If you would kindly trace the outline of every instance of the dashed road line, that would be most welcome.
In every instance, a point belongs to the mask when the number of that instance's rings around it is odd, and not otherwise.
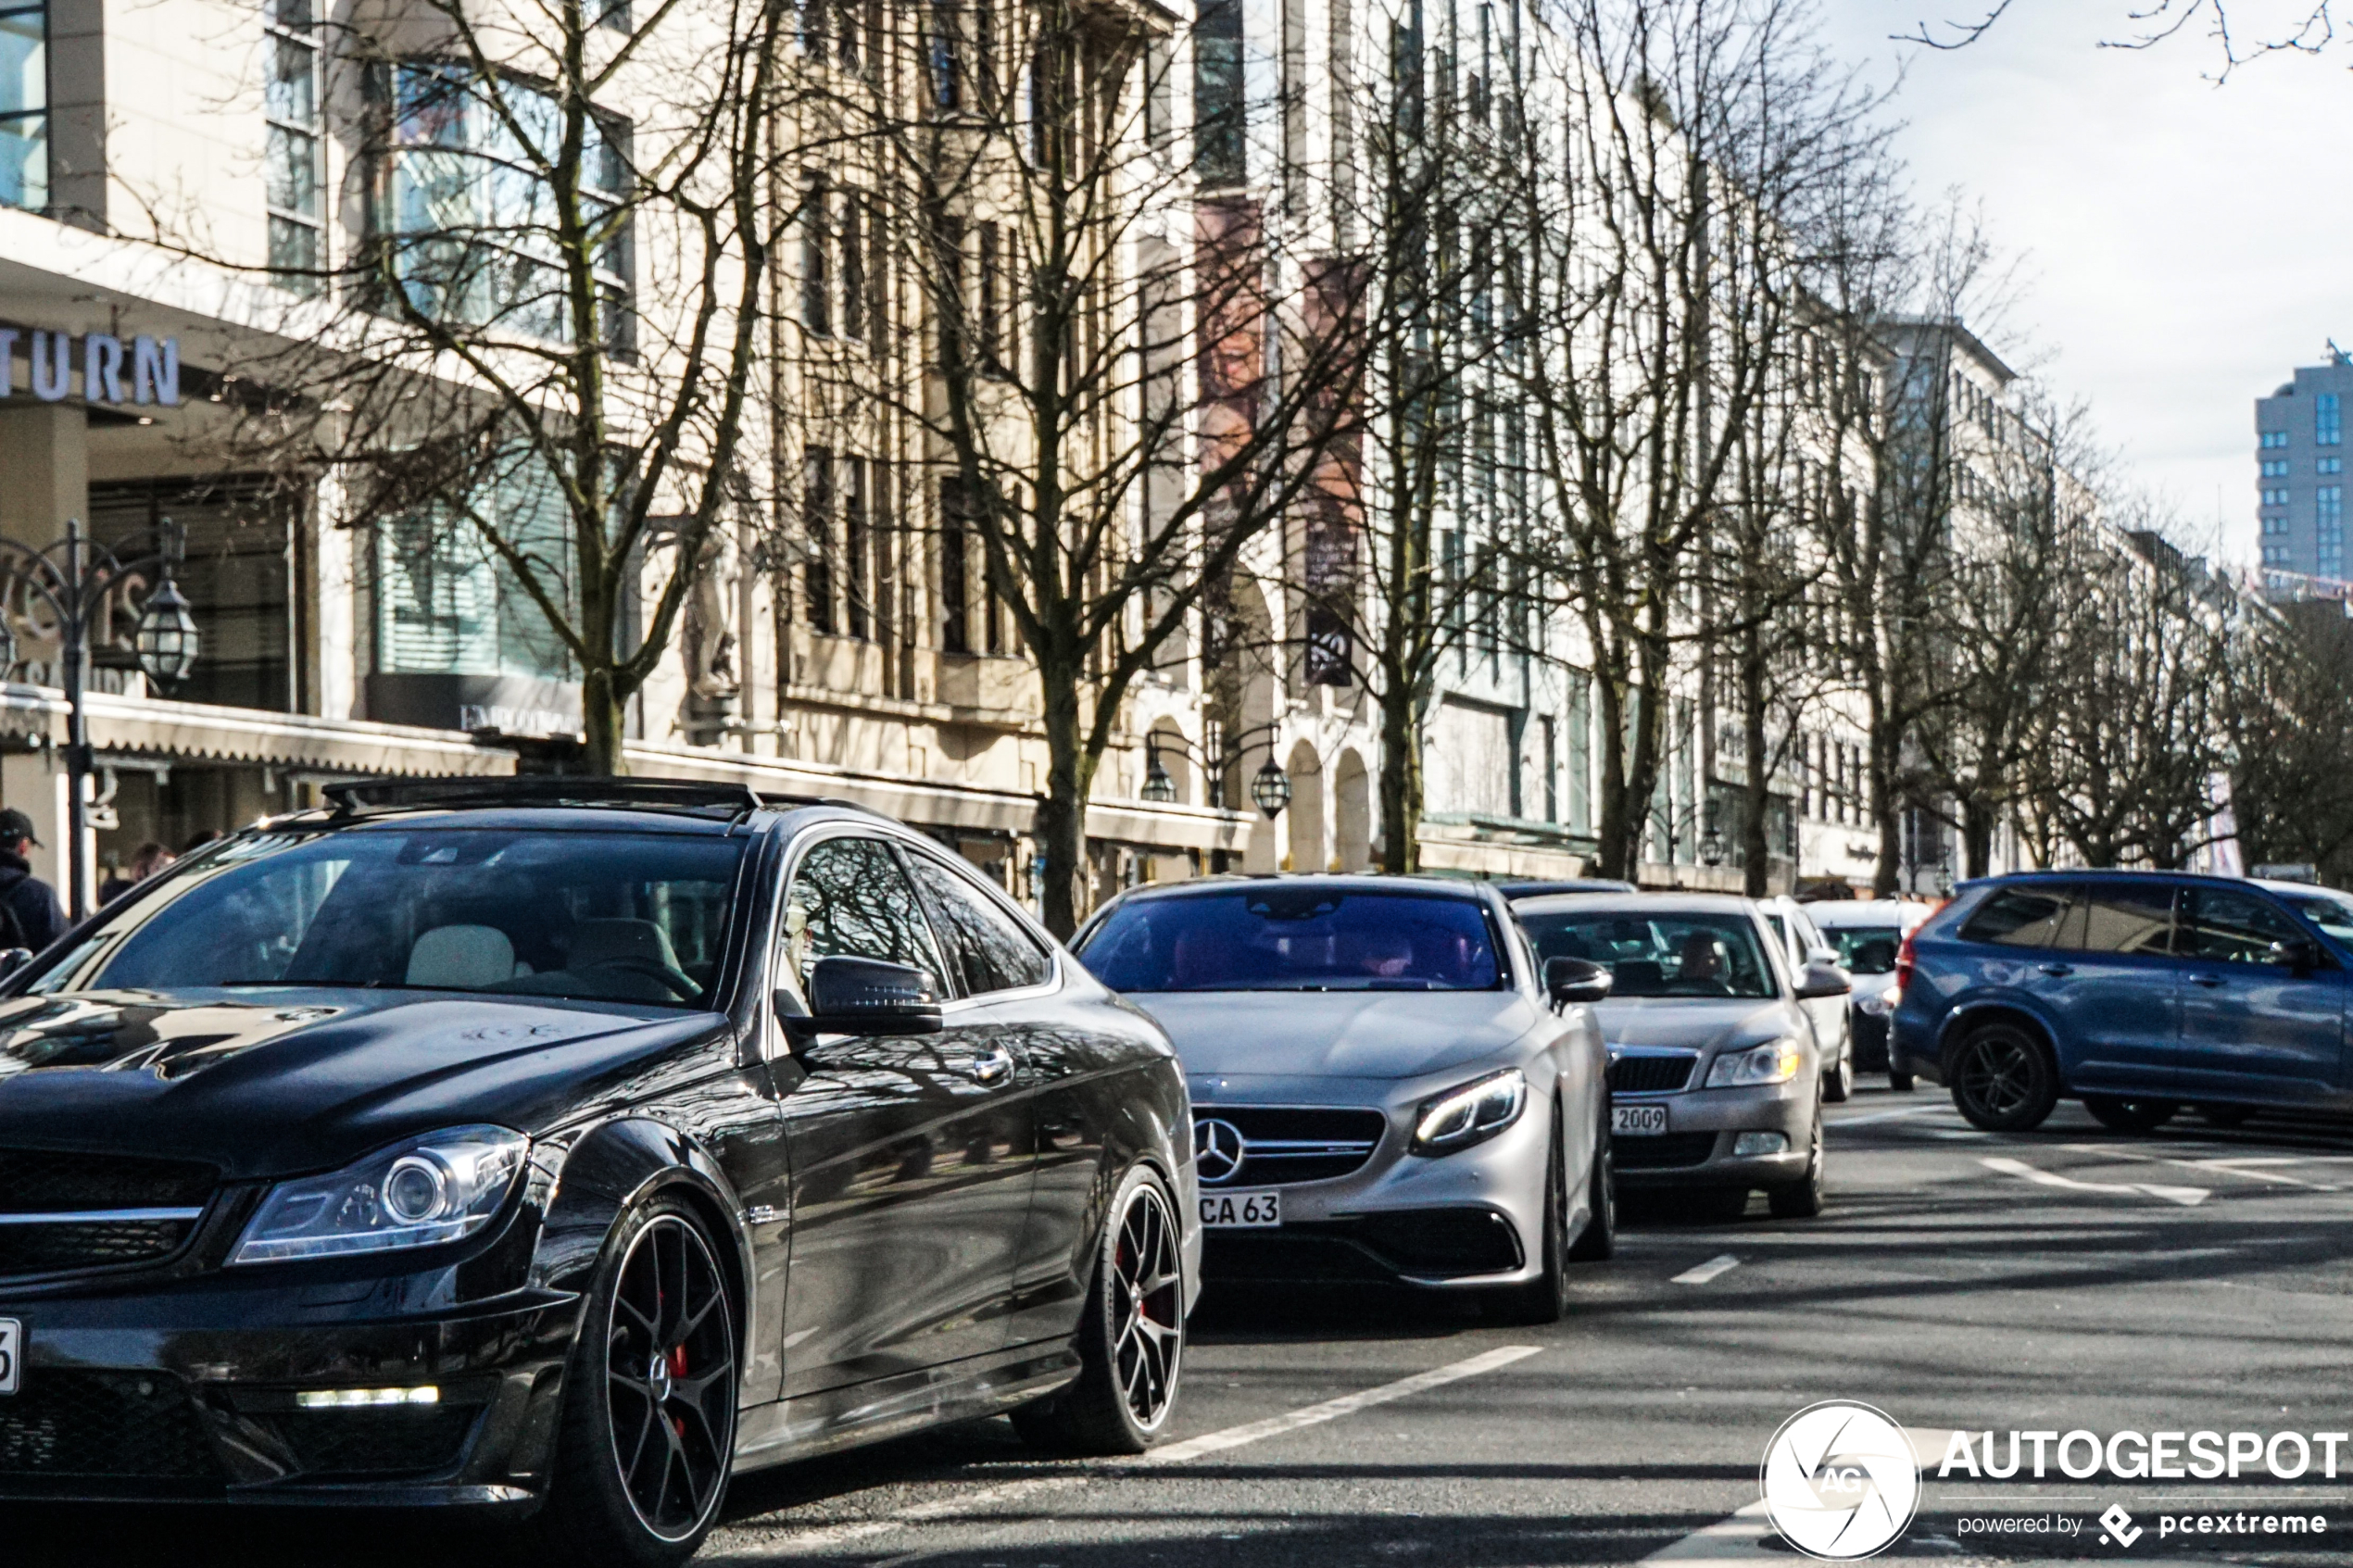
[[[2060,1146],[2074,1151],[2170,1165],[2202,1172],[2215,1172],[2259,1181],[2323,1192],[2342,1190],[2336,1185],[2314,1182],[2282,1173],[2244,1167],[2288,1162],[2259,1159],[2227,1158],[2191,1160],[2129,1150],[2098,1144],[2072,1144]]]
[[[2069,1190],[2137,1197],[2153,1197],[2184,1206],[2196,1206],[2210,1196],[2210,1189],[2154,1184],[2127,1184],[2086,1182],[2043,1170],[2013,1158],[1986,1157],[1980,1161],[1987,1168],[2048,1186]]]
[[[1938,1114],[1954,1114],[1948,1106],[1931,1105],[1910,1109],[1884,1111],[1863,1115],[1826,1119],[1826,1125],[1836,1128],[1852,1127]]]
[[[1673,1277],[1670,1283],[1695,1286],[1706,1284],[1739,1264],[1741,1261],[1736,1255],[1723,1254],[1695,1266]]]
[[[1176,1463],[1284,1434],[1495,1370],[1538,1353],[1541,1346],[1507,1346],[1372,1388],[1256,1422],[1215,1432],[1151,1451],[1136,1462],[1143,1467]]]

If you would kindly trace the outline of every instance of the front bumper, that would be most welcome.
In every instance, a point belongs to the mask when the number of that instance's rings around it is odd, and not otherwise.
[[[1311,1087],[1291,1080],[1226,1077],[1194,1085],[1197,1116],[1214,1115],[1218,1105],[1317,1103],[1381,1108],[1389,1123],[1366,1162],[1343,1176],[1280,1185],[1283,1223],[1273,1229],[1207,1229],[1203,1238],[1203,1274],[1208,1281],[1278,1284],[1400,1284],[1436,1289],[1478,1289],[1529,1281],[1541,1273],[1544,1182],[1550,1160],[1552,1122],[1541,1092],[1530,1094],[1529,1109],[1502,1134],[1451,1154],[1426,1157],[1408,1151],[1414,1110],[1429,1085],[1403,1088],[1395,1082],[1319,1079]],[[1579,1225],[1585,1186],[1571,1173],[1571,1193],[1581,1207],[1570,1228]],[[1201,1195],[1208,1198],[1230,1189],[1204,1183]]]
[[[290,1283],[287,1270],[251,1279],[221,1273],[73,1291],[0,1292],[0,1315],[22,1323],[19,1392],[0,1398],[0,1498],[65,1500],[121,1499],[383,1506],[523,1504],[535,1499],[550,1462],[562,1372],[580,1311],[577,1297],[518,1294],[493,1305],[442,1313],[401,1311],[447,1284],[447,1269],[427,1276]],[[301,1409],[299,1391],[436,1387],[436,1404]]]
[[[1714,1187],[1744,1189],[1773,1186],[1799,1179],[1806,1172],[1818,1104],[1818,1073],[1802,1071],[1786,1083],[1752,1087],[1687,1090],[1669,1094],[1617,1096],[1617,1106],[1662,1104],[1667,1109],[1667,1131],[1663,1135],[1617,1136],[1613,1143],[1618,1182],[1624,1187]],[[1739,1133],[1777,1131],[1786,1139],[1783,1153],[1738,1157],[1731,1152]]]

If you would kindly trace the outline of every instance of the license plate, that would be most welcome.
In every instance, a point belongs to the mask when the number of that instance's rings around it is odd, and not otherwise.
[[[1613,1107],[1612,1133],[1617,1135],[1658,1135],[1667,1133],[1667,1110],[1665,1105],[1619,1105]]]
[[[1269,1190],[1205,1194],[1200,1198],[1202,1223],[1206,1228],[1248,1228],[1277,1227],[1281,1224],[1279,1192]]]
[[[21,1325],[19,1320],[0,1319],[0,1396],[15,1394],[19,1391],[22,1337]]]

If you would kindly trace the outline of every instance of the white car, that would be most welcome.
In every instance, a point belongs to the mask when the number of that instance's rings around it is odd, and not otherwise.
[[[1824,1100],[1832,1104],[1846,1100],[1852,1091],[1856,1068],[1848,997],[1843,995],[1811,997],[1797,1003],[1811,1025],[1821,1068]],[[1757,908],[1779,942],[1793,975],[1812,965],[1843,968],[1843,958],[1809,916],[1808,908],[1785,896],[1758,900]]]
[[[1856,1066],[1868,1072],[1889,1070],[1888,1028],[1901,993],[1894,970],[1902,943],[1938,906],[1918,899],[1834,900],[1813,901],[1801,907],[1837,955],[1837,961],[1853,978],[1850,1027]],[[1891,1087],[1907,1092],[1914,1087],[1912,1074],[1890,1073]]]

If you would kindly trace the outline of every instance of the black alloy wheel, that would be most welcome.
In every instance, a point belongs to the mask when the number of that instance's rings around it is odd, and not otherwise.
[[[1557,1323],[1567,1314],[1568,1297],[1567,1264],[1571,1252],[1568,1234],[1565,1141],[1556,1101],[1543,1187],[1537,1277],[1525,1283],[1496,1288],[1489,1307],[1492,1314],[1501,1321],[1521,1325],[1541,1325]]]
[[[2145,1134],[2171,1120],[2181,1109],[2176,1102],[2088,1095],[2083,1098],[2084,1108],[2103,1125],[2112,1131],[2128,1134]]]
[[[1599,1113],[1596,1144],[1589,1176],[1589,1220],[1568,1252],[1569,1261],[1578,1263],[1606,1261],[1615,1256],[1617,1203],[1610,1098],[1604,1091]]]
[[[1851,1043],[1842,1042],[1835,1065],[1822,1075],[1822,1099],[1829,1103],[1844,1103],[1850,1097],[1854,1085],[1854,1073]]]
[[[2012,1133],[2028,1131],[2043,1123],[2057,1102],[2058,1086],[2055,1067],[2040,1042],[2016,1024],[1997,1022],[1979,1027],[1963,1039],[1955,1054],[1951,1074],[1952,1093],[1957,1109],[1974,1125],[1987,1131]]]
[[[545,1561],[573,1568],[587,1563],[667,1568],[691,1558],[716,1518],[729,1476],[736,1424],[739,1374],[732,1288],[702,1223],[689,1207],[675,1198],[658,1198],[626,1216],[617,1229],[588,1300],[570,1370],[556,1474],[548,1499],[531,1526]]]
[[[1157,1437],[1173,1408],[1180,1378],[1184,1336],[1184,1291],[1181,1236],[1167,1190],[1149,1167],[1132,1167],[1114,1194],[1076,1338],[1082,1371],[1076,1381],[1052,1396],[1013,1411],[1013,1424],[1026,1442],[1057,1451],[1095,1455],[1140,1454]]]

